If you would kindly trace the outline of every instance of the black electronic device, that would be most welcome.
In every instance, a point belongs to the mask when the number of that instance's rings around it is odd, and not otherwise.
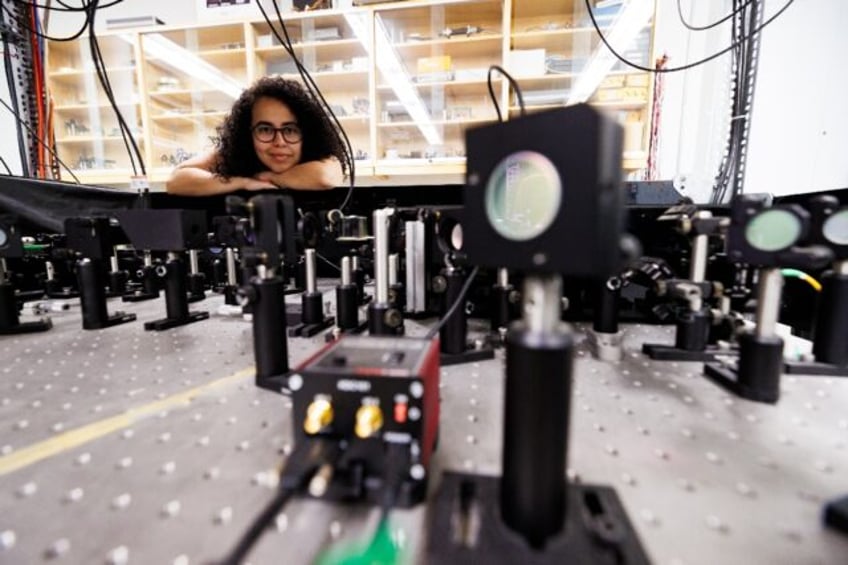
[[[136,320],[136,315],[122,312],[116,312],[110,315],[107,309],[106,293],[107,279],[105,269],[105,260],[112,256],[115,241],[112,235],[115,231],[108,218],[95,218],[83,217],[65,219],[65,232],[67,240],[67,246],[78,254],[80,258],[76,265],[82,315],[82,328],[88,330],[103,329]]]
[[[207,243],[207,225],[205,212],[200,210],[135,209],[116,212],[122,227],[134,246],[147,252],[154,251],[167,251],[167,258],[165,263],[155,267],[155,274],[164,281],[166,309],[166,318],[144,323],[145,330],[161,331],[207,319],[210,313],[204,311],[190,311],[188,305],[187,269],[183,255],[183,251],[205,247]]]
[[[406,507],[418,503],[425,498],[431,457],[435,448],[439,418],[439,354],[437,342],[431,339],[346,335],[331,343],[303,364],[292,371],[287,381],[293,403],[292,417],[296,443],[318,438],[336,441],[344,447],[333,468],[323,476],[323,488],[308,490],[312,496],[332,500],[364,500],[379,504],[386,488],[387,451],[391,445],[405,452],[406,469],[401,470],[402,481],[394,505]]]
[[[776,333],[783,283],[782,267],[795,267],[805,269],[820,269],[832,259],[832,252],[826,247],[818,245],[803,247],[809,227],[810,217],[806,210],[795,204],[771,206],[759,195],[741,195],[731,203],[731,220],[727,237],[727,253],[730,260],[758,267],[756,326],[753,332],[741,334],[738,338],[739,348],[739,359],[726,359],[704,365],[704,374],[715,383],[745,399],[766,403],[776,403],[780,395],[780,378],[783,371],[783,341]]]
[[[577,105],[470,130],[466,134],[468,165],[464,221],[465,251],[471,264],[524,270],[522,319],[511,324],[505,338],[506,371],[503,432],[502,475],[499,479],[468,474],[448,474],[437,493],[428,536],[428,561],[442,563],[647,563],[646,555],[614,491],[608,487],[569,485],[566,477],[574,340],[571,330],[561,320],[562,274],[601,282],[622,270],[624,255],[624,196],[621,184],[622,131],[615,119],[587,105]],[[478,509],[471,521],[480,535],[469,543],[469,507]]]
[[[49,330],[52,326],[52,321],[46,317],[33,321],[21,322],[19,318],[19,306],[14,286],[11,282],[7,266],[6,259],[19,259],[24,257],[24,248],[16,217],[12,215],[0,215],[0,334],[5,335],[21,333],[31,333]]]

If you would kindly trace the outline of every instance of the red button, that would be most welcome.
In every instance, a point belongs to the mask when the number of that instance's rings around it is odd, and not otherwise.
[[[406,403],[397,403],[394,407],[394,418],[396,422],[402,424],[406,422],[407,418],[407,409],[408,407]]]

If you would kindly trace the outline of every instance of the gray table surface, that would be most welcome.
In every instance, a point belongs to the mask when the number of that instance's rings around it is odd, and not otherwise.
[[[291,447],[291,404],[289,399],[253,387],[251,324],[240,317],[220,314],[221,296],[212,296],[190,308],[210,310],[212,319],[163,332],[145,332],[141,323],[164,316],[164,299],[132,304],[110,301],[109,308],[137,313],[139,321],[100,331],[81,331],[79,307],[52,316],[55,327],[48,333],[0,337],[0,563],[207,563],[226,554],[273,493],[277,468]],[[772,407],[737,399],[701,377],[700,364],[651,361],[639,352],[643,341],[673,341],[671,328],[627,326],[625,360],[614,364],[592,360],[584,341],[578,347],[570,434],[569,475],[573,480],[615,486],[654,564],[847,564],[848,537],[823,528],[821,517],[824,502],[848,492],[848,378],[783,377],[781,403]],[[441,440],[430,475],[435,488],[440,470],[453,469],[493,475],[500,471],[503,355],[494,360],[442,369]],[[328,545],[366,540],[379,519],[376,509],[292,500],[251,554],[250,563],[310,563]],[[427,510],[424,506],[392,513],[393,535],[411,562],[422,563]],[[290,363],[301,361],[323,343],[322,337],[289,339]],[[421,335],[427,326],[407,320],[408,334]]]

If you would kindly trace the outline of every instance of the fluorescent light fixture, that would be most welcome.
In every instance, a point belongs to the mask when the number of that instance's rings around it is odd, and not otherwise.
[[[618,15],[605,35],[606,40],[616,52],[621,53],[626,50],[640,32],[648,23],[652,17],[654,4],[653,0],[626,0]],[[585,102],[595,91],[605,77],[618,60],[601,40],[596,48],[589,61],[575,82],[570,94],[567,104]]]
[[[141,34],[141,43],[146,54],[156,59],[162,64],[171,68],[180,73],[185,73],[215,89],[220,91],[234,99],[238,98],[243,90],[243,86],[200,57],[159,33]],[[132,37],[121,35],[123,39],[132,43]]]
[[[435,125],[418,91],[413,84],[389,38],[382,21],[376,17],[374,43],[376,64],[395,94],[427,141],[431,145],[443,145],[443,139]],[[346,13],[345,18],[359,40],[370,54],[372,46],[366,24],[366,13]]]

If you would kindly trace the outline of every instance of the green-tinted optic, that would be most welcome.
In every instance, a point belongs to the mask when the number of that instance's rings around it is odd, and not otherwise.
[[[758,214],[747,224],[745,231],[745,238],[749,245],[761,251],[771,252],[783,250],[797,242],[801,235],[802,229],[801,221],[795,214],[783,209],[769,209]]]
[[[558,171],[548,158],[538,152],[523,151],[507,156],[495,168],[487,183],[485,196],[486,214],[491,225],[499,234],[508,239],[516,241],[525,241],[536,237],[549,228],[558,215],[562,199],[562,184]]]

